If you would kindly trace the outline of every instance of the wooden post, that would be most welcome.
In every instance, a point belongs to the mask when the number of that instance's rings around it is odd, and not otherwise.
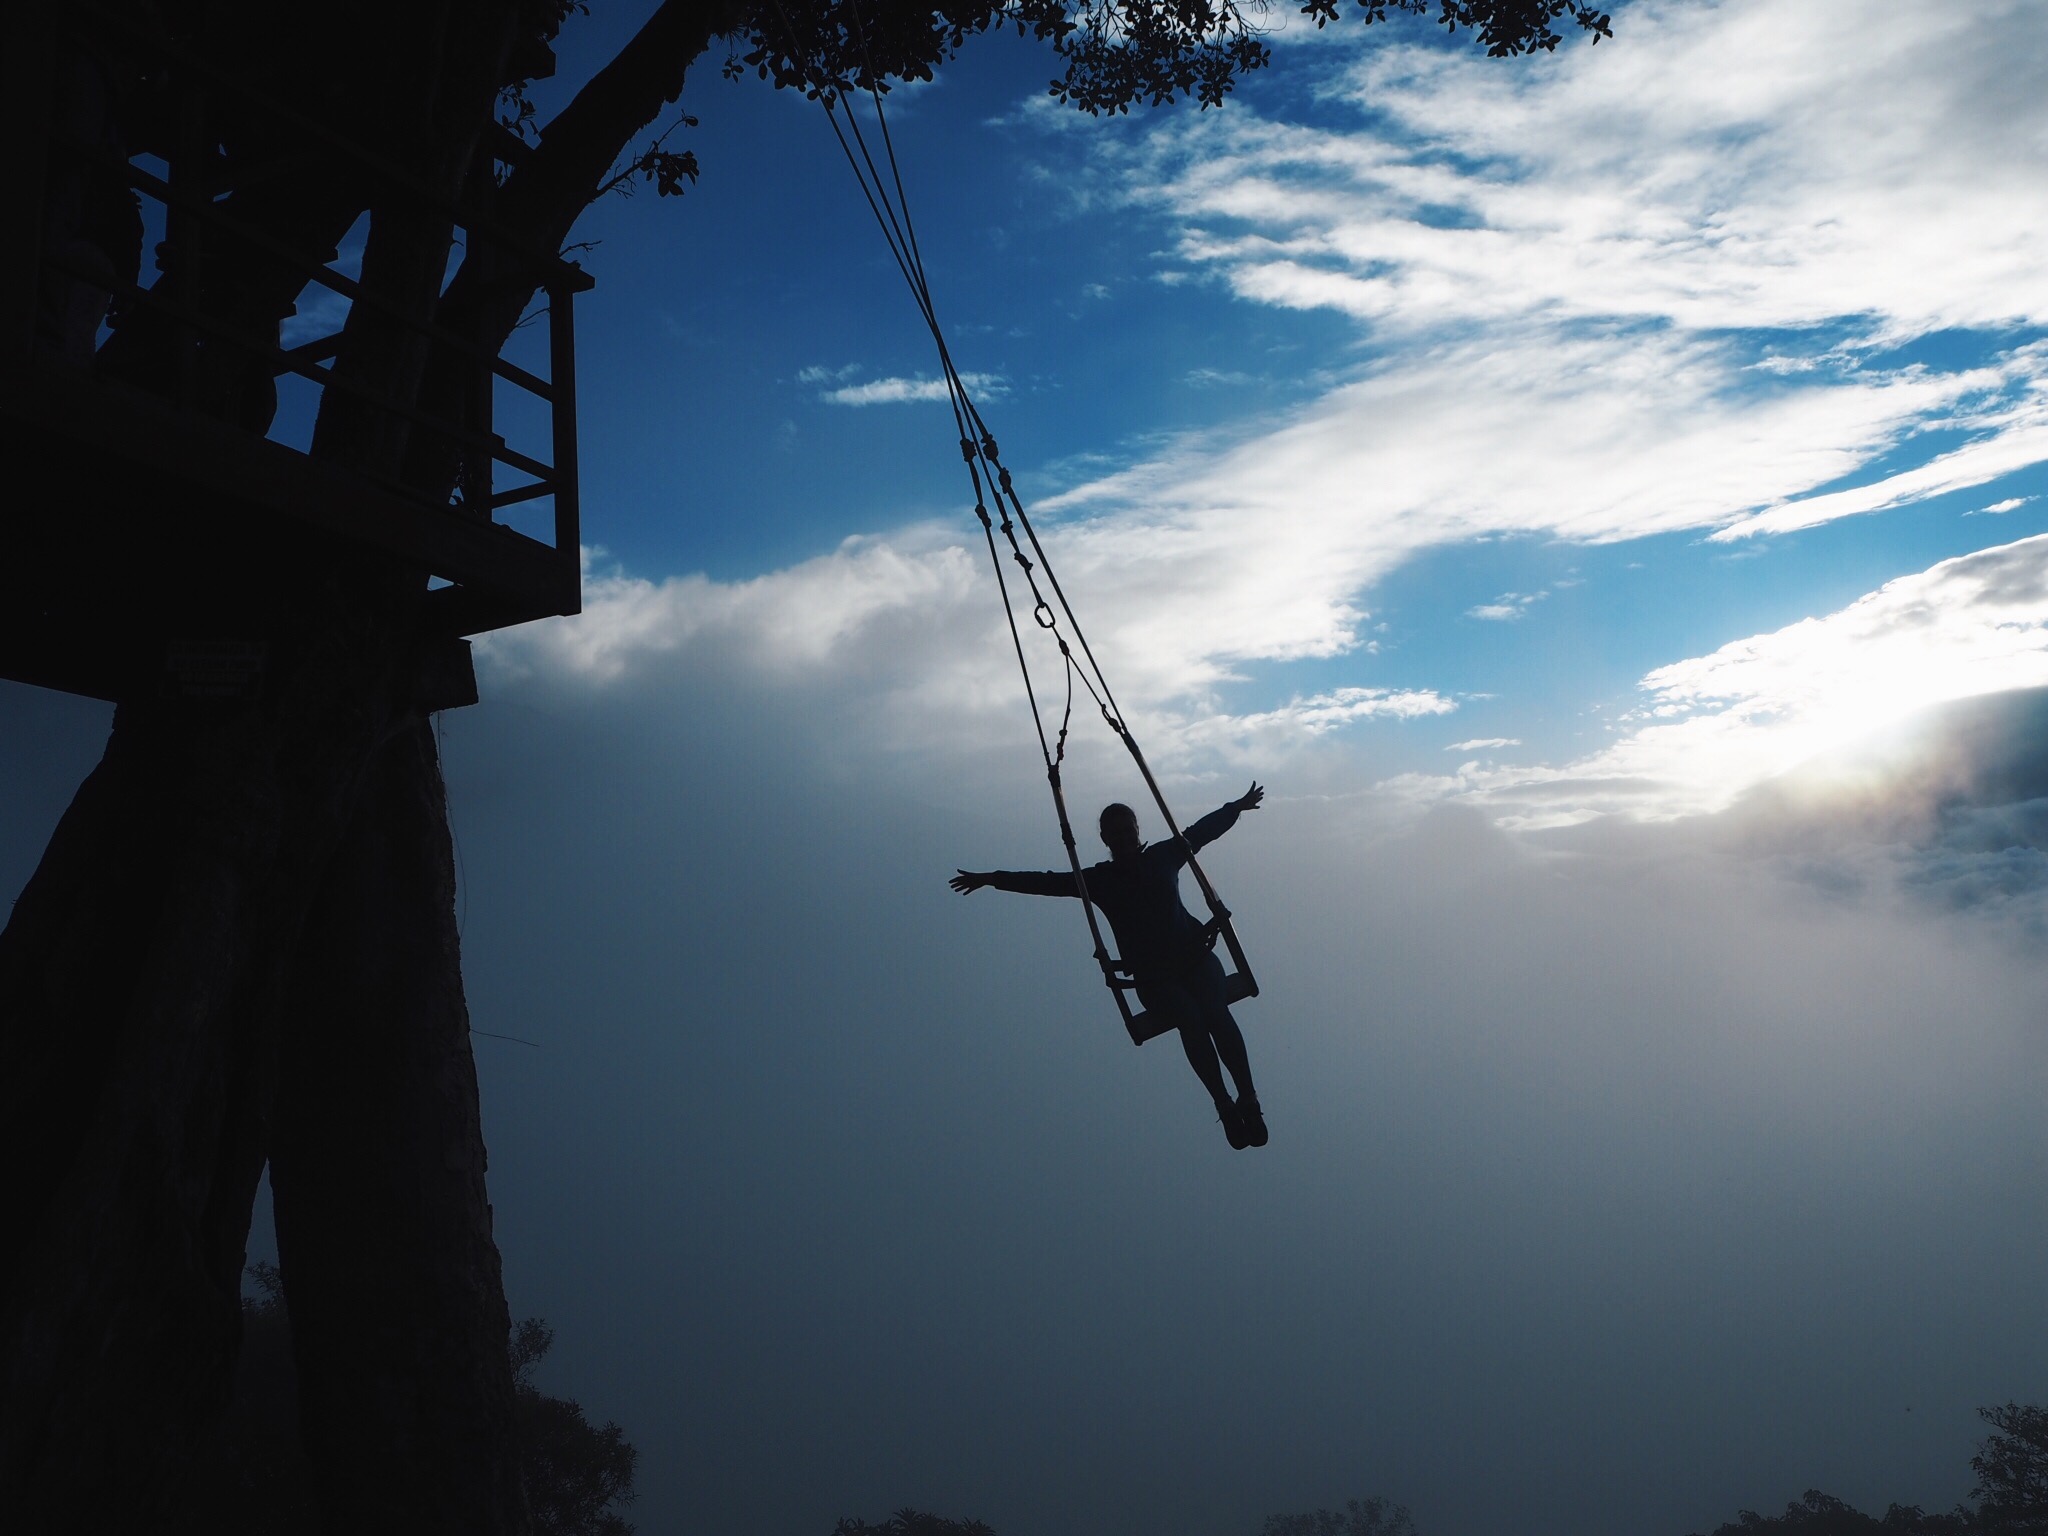
[[[0,159],[0,206],[10,210],[10,232],[0,244],[0,365],[12,368],[26,365],[34,349],[44,241],[44,220],[52,95],[51,19],[47,7],[28,6],[10,20],[13,40],[7,52],[9,66],[0,78],[0,124],[4,124],[8,154]]]
[[[496,375],[488,339],[478,335],[479,354],[475,360],[463,424],[482,442],[481,448],[474,441],[463,449],[462,501],[465,513],[483,520],[492,520],[496,468],[494,423]],[[474,187],[469,206],[470,220],[464,227],[470,260],[478,262],[481,276],[490,281],[498,269],[496,241],[480,229],[489,223],[495,200],[495,159],[488,147],[480,146],[468,182]]]
[[[210,150],[205,129],[205,99],[196,79],[188,74],[178,85],[177,126],[169,179],[174,189],[203,203],[211,203]],[[176,268],[163,276],[188,310],[196,312],[203,310],[203,222],[197,214],[175,202],[167,204],[165,249],[172,254]],[[175,401],[187,411],[196,406],[198,334],[189,322],[179,317],[172,327],[176,350],[174,367]]]
[[[557,612],[564,615],[581,612],[580,519],[573,316],[573,289],[567,281],[555,280],[548,284],[550,327],[550,382],[553,398],[551,454],[555,478],[555,545],[560,566],[561,590]]]

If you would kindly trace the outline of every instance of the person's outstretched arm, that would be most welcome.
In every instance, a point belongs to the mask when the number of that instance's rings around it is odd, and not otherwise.
[[[1198,850],[1210,843],[1234,826],[1241,812],[1259,809],[1265,793],[1264,788],[1254,781],[1245,794],[1199,819],[1184,830],[1185,839],[1191,849]]]
[[[959,869],[949,883],[956,892],[965,895],[987,886],[1014,893],[1051,896],[1075,897],[1079,894],[1073,871],[1002,871],[972,872]]]

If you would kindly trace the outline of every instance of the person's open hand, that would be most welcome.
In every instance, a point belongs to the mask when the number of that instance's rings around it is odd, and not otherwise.
[[[982,873],[959,870],[949,883],[953,890],[963,895],[970,894],[990,883],[990,876]]]
[[[1265,791],[1255,780],[1246,793],[1232,803],[1239,812],[1258,809],[1264,797]]]

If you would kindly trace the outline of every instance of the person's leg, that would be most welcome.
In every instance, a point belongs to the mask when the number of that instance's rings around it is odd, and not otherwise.
[[[1267,1144],[1269,1137],[1260,1102],[1252,1081],[1244,1040],[1227,1007],[1221,1007],[1211,1016],[1210,1029],[1217,1050],[1238,1088],[1236,1106],[1249,1146],[1261,1147]]]
[[[1251,1132],[1238,1104],[1229,1093],[1210,1029],[1200,1020],[1192,1020],[1180,1027],[1179,1032],[1187,1059],[1211,1097],[1231,1148],[1241,1150],[1251,1143]]]
[[[1187,1060],[1214,1103],[1232,1146],[1241,1149],[1247,1142],[1202,1010],[1185,987],[1173,984],[1141,983],[1137,993],[1148,1014],[1175,1021]]]
[[[1211,1049],[1229,1072],[1240,1098],[1255,1096],[1244,1039],[1229,1010],[1224,995],[1225,973],[1220,960],[1212,953],[1203,956],[1201,964],[1194,969],[1186,989],[1195,1014],[1213,1043]]]
[[[1224,973],[1220,962],[1212,953],[1203,967],[1199,1003],[1211,1046],[1238,1089],[1236,1105],[1249,1145],[1264,1146],[1269,1138],[1251,1074],[1246,1043],[1224,999],[1223,982]]]
[[[1197,1022],[1191,1021],[1182,1025],[1178,1032],[1189,1063],[1220,1109],[1230,1106],[1233,1102],[1224,1079],[1223,1070],[1209,1030]]]
[[[1256,1098],[1248,1059],[1248,1052],[1243,1036],[1227,1007],[1218,1007],[1209,1014],[1208,1032],[1214,1043],[1213,1048],[1235,1084],[1239,1098]]]

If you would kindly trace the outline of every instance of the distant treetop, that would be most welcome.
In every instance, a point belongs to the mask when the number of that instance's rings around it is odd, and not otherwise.
[[[879,1523],[872,1524],[864,1520],[842,1517],[835,1528],[834,1536],[995,1536],[993,1529],[980,1520],[948,1518],[910,1508],[903,1508]]]

